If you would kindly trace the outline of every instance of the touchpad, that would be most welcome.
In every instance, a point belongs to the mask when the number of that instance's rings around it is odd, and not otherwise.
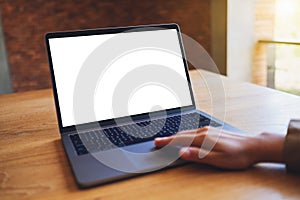
[[[140,143],[133,145],[126,146],[121,148],[125,151],[126,151],[134,153],[141,153],[158,152],[165,153],[167,152],[172,153],[170,152],[178,154],[179,148],[177,147],[171,146],[160,148],[155,146],[153,141],[149,141],[149,142]]]
[[[138,170],[138,171],[142,171],[144,172],[151,169],[152,170],[167,167],[174,164],[174,162],[178,160],[179,158],[179,147],[175,147],[171,146],[160,148],[156,148],[153,143],[153,141],[149,141],[151,142],[142,143],[135,145],[128,146],[122,149],[127,152],[126,153],[127,157],[130,161]]]
[[[178,163],[179,156],[178,152],[180,147],[175,147],[171,146],[160,148],[155,148],[153,141],[148,141],[150,142],[141,143],[120,148],[113,149],[111,150],[98,152],[93,154],[95,158],[96,158],[103,164],[120,171],[131,173],[143,173],[161,169],[170,166],[175,164],[173,163]]]

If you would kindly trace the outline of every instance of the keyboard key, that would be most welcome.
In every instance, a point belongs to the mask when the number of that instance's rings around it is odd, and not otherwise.
[[[83,133],[70,135],[70,138],[73,144],[78,155],[82,155],[86,154],[90,152],[94,152],[108,150],[113,148],[126,146],[146,141],[150,141],[157,137],[163,137],[170,136],[177,133],[179,131],[196,129],[205,126],[210,126],[216,127],[222,125],[218,123],[197,113],[190,113],[188,114],[180,115],[169,117],[165,119],[157,119],[152,121],[148,120],[131,125],[126,125],[118,127],[113,127],[101,130],[94,130]],[[162,127],[161,130],[157,130],[158,127]]]

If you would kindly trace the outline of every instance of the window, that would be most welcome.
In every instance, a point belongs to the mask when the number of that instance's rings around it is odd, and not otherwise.
[[[299,13],[300,5],[300,0],[276,0],[275,12],[274,27],[274,40],[269,42],[268,47],[267,55],[268,63],[268,86],[273,87],[276,89],[295,94],[300,96],[300,25],[300,11]]]

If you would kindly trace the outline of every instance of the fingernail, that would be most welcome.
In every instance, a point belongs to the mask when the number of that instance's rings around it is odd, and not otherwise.
[[[166,137],[158,137],[160,138],[155,138],[155,141],[161,141],[166,139]]]
[[[160,143],[164,140],[160,138],[155,138],[154,143],[155,146],[158,146],[162,144]]]
[[[186,148],[181,148],[179,152],[180,155],[183,156],[189,156],[190,155],[190,151],[189,148],[185,147]]]

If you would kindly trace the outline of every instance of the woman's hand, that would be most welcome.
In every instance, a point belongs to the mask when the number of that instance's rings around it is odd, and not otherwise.
[[[171,145],[182,146],[181,150],[179,152],[182,159],[211,165],[222,168],[231,169],[242,169],[247,168],[252,165],[259,162],[282,162],[282,155],[284,140],[284,136],[275,134],[263,133],[257,136],[249,136],[226,131],[211,127],[206,127],[195,130],[181,132],[173,136],[155,139],[155,145],[158,147],[162,147],[170,143]]]

